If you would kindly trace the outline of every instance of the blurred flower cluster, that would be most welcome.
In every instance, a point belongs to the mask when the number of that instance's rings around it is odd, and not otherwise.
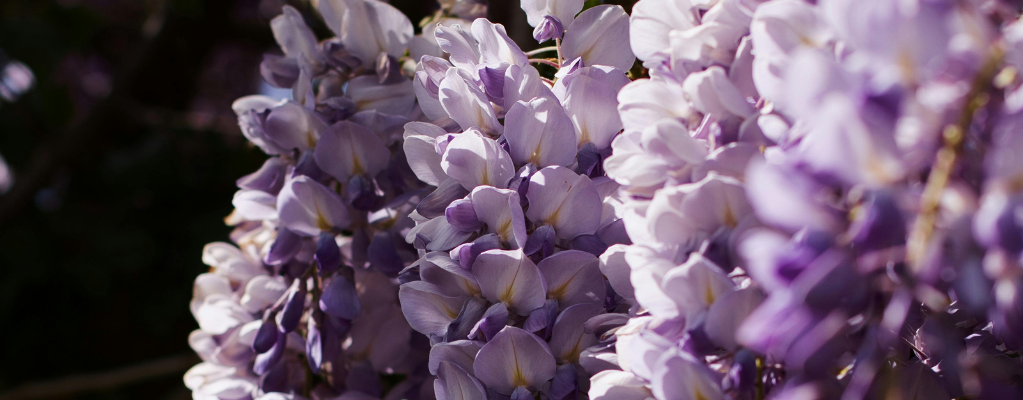
[[[35,76],[29,68],[19,61],[11,59],[0,49],[0,106],[5,102],[15,102],[24,94],[34,86],[35,82]],[[0,156],[0,195],[9,191],[14,182],[13,174],[8,165],[2,156]]]
[[[414,351],[412,332],[398,305],[396,275],[418,254],[403,241],[403,233],[415,224],[407,216],[425,193],[405,161],[402,146],[402,126],[419,115],[411,80],[402,73],[401,62],[413,40],[414,30],[409,20],[393,6],[373,0],[322,0],[316,10],[336,37],[319,41],[299,11],[287,5],[270,25],[284,55],[266,55],[259,69],[268,85],[291,91],[291,100],[280,100],[260,95],[242,97],[233,104],[243,135],[270,156],[259,170],[238,180],[233,212],[225,221],[236,227],[230,236],[234,244],[212,243],[204,249],[203,260],[212,270],[197,277],[191,308],[200,326],[188,340],[204,361],[186,373],[185,382],[197,399],[374,398],[418,398],[421,381],[415,373],[427,350]]]
[[[293,101],[247,96],[234,104],[244,135],[271,156],[260,170],[238,181],[231,244],[208,246],[203,259],[214,269],[198,278],[192,308],[200,325],[190,342],[205,361],[185,376],[197,399],[299,398],[576,399],[701,399],[1021,398],[1023,334],[1023,144],[1023,26],[1019,3],[997,0],[640,0],[631,9],[576,0],[521,0],[538,49],[524,52],[478,1],[442,1],[438,12],[422,22],[419,36],[401,12],[378,0],[319,0],[318,11],[337,37],[320,41],[290,6],[271,23],[284,56],[267,55],[260,69],[268,84],[291,90]]]

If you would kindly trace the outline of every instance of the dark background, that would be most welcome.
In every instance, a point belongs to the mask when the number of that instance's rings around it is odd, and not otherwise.
[[[197,326],[188,309],[193,278],[208,268],[200,262],[201,248],[208,242],[228,240],[223,218],[230,213],[235,179],[257,169],[266,156],[243,139],[230,106],[233,99],[258,92],[260,60],[264,52],[278,52],[268,24],[286,2],[302,10],[323,39],[326,32],[304,0],[0,0],[0,51],[33,69],[37,85],[14,104],[0,102],[0,152],[15,172],[15,186],[0,198],[0,399],[26,398],[89,399],[191,399],[180,378],[188,367],[198,362],[187,343],[187,335]],[[525,50],[537,47],[517,1],[491,1],[490,20],[502,23]],[[435,9],[433,0],[392,0],[416,24]]]

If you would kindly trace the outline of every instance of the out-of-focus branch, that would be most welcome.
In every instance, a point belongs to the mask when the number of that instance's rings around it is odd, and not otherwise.
[[[0,394],[0,400],[19,400],[56,398],[89,391],[114,388],[141,381],[171,374],[181,373],[200,361],[194,354],[184,354],[147,362],[100,373],[78,375],[47,381],[29,383],[18,387],[11,391]]]

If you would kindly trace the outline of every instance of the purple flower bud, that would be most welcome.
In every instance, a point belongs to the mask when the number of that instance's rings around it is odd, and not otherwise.
[[[480,237],[471,243],[464,244],[451,251],[452,257],[457,259],[461,267],[466,270],[470,270],[477,257],[482,253],[488,250],[501,249],[499,237],[494,232]]]
[[[371,211],[379,208],[383,205],[384,199],[380,190],[373,181],[373,180],[361,175],[355,175],[350,178],[345,188],[346,196],[353,207],[358,210],[365,211]]]
[[[552,400],[557,400],[577,398],[576,394],[579,389],[576,370],[574,364],[570,363],[566,363],[558,366],[556,372],[549,389],[549,395]]]
[[[756,387],[757,374],[756,355],[752,352],[743,348],[735,355],[733,363],[727,374],[727,377],[725,381],[728,385],[728,389],[731,389],[741,394],[748,396],[752,394]]]
[[[604,253],[608,247],[600,238],[600,237],[594,234],[584,234],[575,237],[572,241],[571,247],[575,250],[579,250],[598,256]]]
[[[547,299],[542,306],[531,311],[529,315],[523,323],[523,329],[533,333],[546,340],[550,336],[553,326],[558,314],[558,301],[553,299]]]
[[[485,313],[490,312],[486,308],[486,301],[482,299],[474,297],[465,302],[457,317],[449,324],[447,331],[444,336],[444,341],[449,342],[466,339],[475,332],[479,323],[484,323],[480,318],[485,318]],[[507,320],[507,312],[505,309],[505,324]],[[496,329],[491,333],[496,333]]]
[[[279,363],[260,377],[259,385],[260,389],[267,393],[276,392],[288,392],[288,372],[287,363]]]
[[[860,207],[859,218],[853,221],[850,231],[853,236],[852,241],[854,246],[864,251],[876,250],[904,244],[907,237],[906,222],[898,206],[897,199],[894,194],[886,191],[876,191],[868,195],[868,200]]]
[[[283,335],[278,332],[276,321],[276,313],[271,311],[264,319],[262,324],[257,332],[253,342],[252,349],[258,354],[264,353],[270,350],[276,342],[279,335]]]
[[[482,227],[482,223],[477,217],[476,211],[473,207],[472,201],[467,198],[452,201],[445,210],[445,215],[449,224],[462,231],[467,232],[476,231]]]
[[[507,325],[509,316],[507,307],[502,303],[497,303],[488,308],[469,333],[468,337],[476,340],[489,341],[502,329]]]
[[[333,278],[323,291],[319,301],[319,307],[328,314],[342,319],[353,320],[359,315],[360,309],[360,302],[355,287],[348,279],[343,276],[338,275]]]
[[[485,66],[480,68],[478,72],[481,81],[484,87],[484,91],[488,99],[498,105],[504,105],[504,93],[505,75],[508,65],[502,65],[501,67],[493,68]]]
[[[264,353],[257,355],[253,366],[253,370],[256,374],[261,375],[269,371],[279,363],[285,351],[287,342],[287,334],[280,334],[271,349]]]
[[[591,142],[586,142],[579,150],[577,154],[578,165],[576,170],[579,174],[588,176],[594,178],[604,175],[603,164],[604,155],[601,151],[597,149],[595,144]]]
[[[533,32],[533,37],[539,43],[547,42],[548,40],[559,39],[564,35],[564,28],[562,22],[555,17],[550,15],[544,15],[542,20],[535,28]]]
[[[528,204],[528,201],[526,197],[529,185],[529,181],[532,176],[537,171],[537,167],[531,163],[523,165],[517,172],[516,175],[509,183],[509,188],[513,189],[519,194],[520,200],[520,205],[525,208]]]
[[[314,309],[308,321],[307,327],[305,348],[306,352],[306,357],[309,364],[310,368],[314,374],[319,374],[321,368],[325,360],[324,357],[323,347],[324,335],[321,331],[322,315],[322,311]]]
[[[288,298],[283,309],[277,316],[277,325],[281,333],[288,333],[295,330],[304,311],[306,292],[305,286],[301,279],[297,279],[288,293]]]
[[[544,258],[554,253],[554,247],[555,235],[554,228],[550,225],[544,225],[534,230],[534,231],[528,238],[524,247],[524,252],[528,255],[540,254],[540,258]]]
[[[398,254],[396,243],[392,235],[387,232],[377,232],[368,246],[367,255],[369,261],[372,267],[390,276],[395,276],[404,268],[404,262]]]
[[[342,263],[340,249],[337,244],[334,234],[329,232],[322,232],[319,236],[315,253],[314,258],[318,265],[321,275],[326,275],[338,269]]]
[[[264,262],[269,265],[281,265],[289,261],[301,250],[303,238],[284,227],[279,227],[275,239],[265,257]]]

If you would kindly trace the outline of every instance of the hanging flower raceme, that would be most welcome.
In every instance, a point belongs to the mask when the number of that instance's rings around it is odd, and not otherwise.
[[[616,111],[618,92],[629,80],[625,72],[635,60],[628,48],[628,17],[620,7],[598,6],[581,12],[581,1],[523,6],[531,21],[546,19],[559,44],[556,58],[532,59],[508,38],[504,27],[479,18],[470,24],[436,25],[435,39],[444,55],[424,55],[417,67],[415,86],[419,101],[430,122],[411,122],[405,126],[405,156],[419,179],[437,188],[420,202],[411,217],[417,223],[405,238],[419,250],[420,259],[402,272],[399,300],[409,324],[432,342],[429,364],[438,398],[535,398],[565,399],[585,395],[589,382],[584,353],[592,346],[600,346],[599,335],[588,322],[628,310],[631,303],[607,284],[598,258],[610,245],[629,244],[623,225],[617,184],[605,176],[602,162],[610,153],[611,140],[623,127]],[[533,64],[546,64],[559,68],[555,76],[544,78]]]
[[[1020,365],[1010,361],[1019,349],[1014,313],[1021,304],[1017,289],[1019,261],[1015,233],[1011,154],[1015,141],[1008,138],[1019,110],[1011,100],[1017,84],[1016,11],[983,7],[978,2],[878,1],[673,1],[643,0],[635,4],[631,18],[632,48],[650,72],[650,79],[638,80],[621,89],[618,106],[625,131],[615,139],[604,169],[621,185],[625,225],[633,245],[612,247],[601,257],[608,277],[625,276],[642,311],[609,327],[614,345],[600,359],[608,361],[591,382],[590,398],[724,399],[797,398],[1014,398],[1020,396]]]
[[[278,100],[263,96],[247,96],[233,103],[244,136],[270,156],[259,170],[238,180],[239,190],[233,200],[235,211],[226,221],[236,227],[231,238],[238,246],[222,243],[208,245],[203,258],[213,269],[197,278],[192,308],[200,327],[189,340],[204,361],[186,374],[185,381],[196,399],[415,398],[432,390],[418,370],[428,348],[415,349],[412,331],[398,305],[396,274],[417,258],[416,250],[402,240],[415,223],[408,217],[424,193],[423,186],[407,166],[402,145],[402,126],[420,115],[410,77],[404,76],[400,63],[413,39],[413,26],[396,8],[376,0],[323,0],[317,3],[319,14],[336,37],[320,41],[305,22],[303,14],[288,5],[270,24],[284,55],[266,55],[260,68],[267,84],[292,91],[292,100]]]

